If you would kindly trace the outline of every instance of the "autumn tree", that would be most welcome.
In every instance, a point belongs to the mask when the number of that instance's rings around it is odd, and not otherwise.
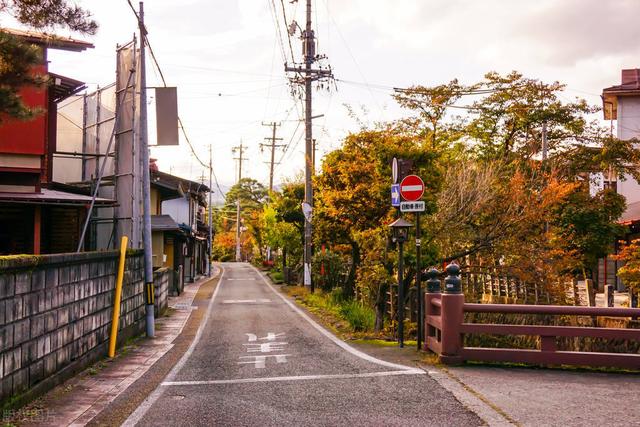
[[[268,199],[268,193],[265,187],[257,181],[251,178],[243,178],[228,190],[225,196],[225,204],[220,208],[216,214],[216,218],[220,218],[216,224],[218,228],[217,234],[231,231],[239,226],[243,226],[247,228],[247,233],[242,233],[244,245],[255,244],[256,249],[261,252],[264,245],[261,214],[264,205]],[[241,224],[236,224],[237,203],[240,203],[241,215]],[[247,248],[244,252],[250,252]]]
[[[423,145],[427,142],[414,136],[401,133],[395,127],[391,127],[374,130],[366,130],[347,136],[341,148],[330,153],[325,157],[322,167],[322,171],[316,178],[314,183],[316,188],[314,221],[316,245],[328,242],[334,245],[347,245],[350,249],[351,267],[342,291],[347,296],[353,295],[357,269],[361,261],[360,246],[355,237],[355,233],[378,227],[391,219],[390,196],[391,174],[391,159],[395,157],[413,160],[414,172],[420,174],[427,184],[425,199],[428,212],[432,212],[435,206],[435,193],[440,181],[440,172],[434,163],[439,153]]]

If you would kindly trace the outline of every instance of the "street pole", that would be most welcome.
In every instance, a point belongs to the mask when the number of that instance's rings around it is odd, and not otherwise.
[[[267,145],[271,150],[270,157],[270,161],[269,190],[270,194],[273,190],[274,173],[275,159],[275,149],[281,147],[286,146],[282,144],[276,144],[276,141],[280,141],[284,139],[276,137],[276,129],[281,123],[271,122],[273,123],[261,123],[265,126],[272,127],[272,138],[265,137],[264,139],[272,142]],[[261,149],[267,144],[260,144]]]
[[[304,83],[305,100],[305,194],[303,206],[303,211],[308,211],[309,215],[305,214],[303,263],[304,267],[304,285],[313,293],[314,287],[311,276],[312,238],[312,229],[313,191],[312,186],[313,160],[312,115],[312,84],[313,80],[328,79],[333,77],[331,69],[312,68],[313,64],[320,59],[324,59],[324,56],[316,55],[315,37],[311,22],[311,0],[306,0],[306,25],[301,37],[303,45],[304,64],[289,67],[285,62],[285,72],[295,72],[295,76],[290,78],[293,83],[299,84]]]
[[[304,79],[305,85],[305,202],[313,209],[312,166],[312,157],[313,153],[312,140],[312,78],[311,67],[314,60],[315,48],[315,42],[311,24],[311,0],[306,0],[306,27],[304,35],[304,39],[305,47],[304,51],[305,69],[305,75]],[[312,240],[312,229],[311,216],[305,216],[305,220],[304,235],[305,239],[304,256],[304,286],[310,288],[311,292],[315,292],[311,276]]]
[[[403,267],[404,269],[403,260],[403,239],[398,239],[399,250],[398,273],[398,305],[397,309],[398,325],[398,337],[399,347],[402,348],[404,347],[404,300],[403,277]]]
[[[237,208],[236,219],[236,262],[241,262],[241,213],[240,198],[240,193],[238,190],[238,197],[236,201]],[[241,140],[239,147],[235,147],[231,150],[234,152],[238,151],[240,156],[234,159],[239,160],[238,177],[238,186],[242,178],[242,163],[244,159],[243,154],[244,147]]]
[[[145,52],[146,29],[144,23],[144,9],[143,2],[139,2],[139,27],[141,44],[140,55],[140,118],[139,147],[141,156],[142,168],[143,218],[143,235],[146,299],[145,309],[146,323],[146,335],[153,338],[155,334],[154,303],[154,292],[152,254],[152,243],[150,209],[150,179],[147,122],[146,79]]]
[[[420,212],[416,212],[416,287],[418,302],[418,314],[417,337],[417,349],[420,350],[422,346],[423,330],[423,299],[421,285],[421,240],[420,217]]]
[[[211,277],[212,273],[212,233],[212,191],[213,193],[212,186],[212,146],[210,143],[209,148],[209,153],[210,157],[209,162],[209,188],[208,211],[209,239],[208,269],[208,276]]]

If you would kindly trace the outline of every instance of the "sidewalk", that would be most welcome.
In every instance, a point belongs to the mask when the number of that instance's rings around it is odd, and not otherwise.
[[[490,426],[518,425],[523,426],[592,426],[596,425],[619,426],[640,426],[640,417],[637,410],[640,406],[640,374],[620,374],[552,369],[522,368],[505,368],[477,365],[466,365],[455,367],[433,366],[424,362],[425,354],[412,347],[401,349],[394,347],[382,347],[369,344],[349,344],[381,359],[412,366],[420,366],[443,387],[451,392],[461,403],[474,412]],[[429,390],[424,390],[424,398],[429,400]]]
[[[40,426],[82,426],[87,424],[145,373],[174,346],[174,340],[179,336],[186,324],[193,309],[192,304],[199,288],[210,279],[204,278],[195,283],[185,286],[184,291],[179,297],[169,297],[169,315],[156,319],[156,333],[153,339],[142,338],[130,346],[119,350],[115,359],[104,359],[73,378],[62,384],[22,409],[3,414],[3,421],[19,425]],[[213,277],[219,275],[219,269]]]
[[[446,368],[446,371],[465,386],[469,392],[474,393],[486,403],[492,406],[515,424],[526,426],[591,426],[596,425],[619,426],[640,426],[640,417],[638,413],[640,406],[640,374],[615,374],[594,372],[524,368],[504,368],[470,365],[466,366]]]

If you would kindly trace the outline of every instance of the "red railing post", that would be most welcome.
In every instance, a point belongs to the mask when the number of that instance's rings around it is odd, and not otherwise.
[[[435,299],[439,299],[441,295],[440,288],[439,271],[432,267],[426,274],[427,278],[426,283],[426,290],[424,304],[425,309],[424,318],[424,322],[425,340],[423,349],[426,351],[429,350],[440,353],[434,344],[440,341],[440,330],[439,330],[429,322],[430,316],[441,316],[440,308],[435,306],[432,301]]]
[[[464,296],[461,289],[460,268],[457,264],[451,264],[445,269],[448,275],[445,279],[445,283],[444,292],[441,296],[441,304],[442,342],[440,360],[446,364],[460,364],[463,360],[461,355],[462,343],[462,337],[461,328],[464,321]]]

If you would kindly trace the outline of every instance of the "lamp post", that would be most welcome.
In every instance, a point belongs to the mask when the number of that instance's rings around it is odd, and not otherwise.
[[[407,242],[409,228],[413,226],[412,224],[402,218],[399,218],[389,225],[392,235],[392,241],[398,243],[399,252],[398,269],[398,302],[397,307],[398,329],[398,341],[401,348],[404,346],[403,337],[404,330],[403,326],[404,318],[404,299],[403,276],[403,245],[406,240]]]

